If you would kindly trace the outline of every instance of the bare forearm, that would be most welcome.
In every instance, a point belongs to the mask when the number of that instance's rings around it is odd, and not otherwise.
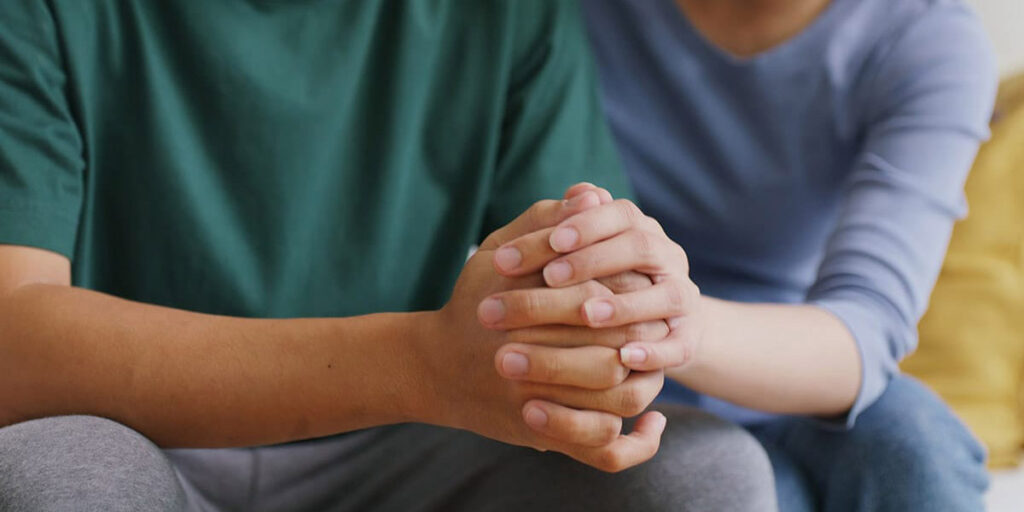
[[[703,307],[708,317],[707,330],[698,358],[693,364],[670,370],[666,374],[694,390],[744,406],[775,413],[804,414],[825,416],[842,414],[852,406],[860,385],[860,361],[854,339],[839,319],[823,309],[810,305],[744,304],[724,301],[705,297]]]
[[[162,446],[223,447],[281,442],[408,420],[403,405],[411,361],[402,351],[416,314],[393,314],[337,319],[257,320],[206,315],[130,302],[94,292],[65,286],[39,284],[22,287],[0,298],[0,424],[59,414],[82,413],[111,417],[141,431]]]

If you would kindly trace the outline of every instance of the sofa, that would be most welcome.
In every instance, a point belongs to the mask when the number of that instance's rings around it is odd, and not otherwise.
[[[919,349],[902,364],[904,370],[920,379],[941,395],[988,448],[993,484],[988,496],[989,511],[1024,511],[1024,390],[1024,78],[1023,74],[1003,80],[991,126],[993,136],[981,149],[965,187],[970,213],[955,226],[948,253],[931,299],[929,309],[920,324]]]

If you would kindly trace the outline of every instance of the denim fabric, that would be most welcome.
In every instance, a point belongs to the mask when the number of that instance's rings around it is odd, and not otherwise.
[[[984,449],[939,397],[911,377],[899,376],[893,380],[877,402],[865,410],[850,431],[831,429],[819,422],[803,418],[778,418],[748,429],[762,442],[769,454],[776,476],[777,493],[781,512],[820,510],[830,512],[848,511],[955,512],[984,511],[983,495],[988,485]]]

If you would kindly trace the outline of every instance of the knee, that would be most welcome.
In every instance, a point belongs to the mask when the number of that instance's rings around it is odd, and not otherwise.
[[[184,506],[184,493],[170,464],[159,449],[139,433],[111,420],[88,416],[63,416],[28,421],[0,429],[0,510],[181,510]]]
[[[889,475],[919,486],[933,487],[938,493],[953,486],[973,485],[980,493],[987,484],[984,449],[942,400],[923,385],[910,377],[901,376],[894,379],[877,402],[864,411],[851,431],[842,434],[843,460],[857,460],[881,478]]]
[[[486,465],[486,477],[475,478],[479,485],[463,487],[460,501],[466,510],[602,510],[693,511],[718,510],[762,512],[776,510],[774,484],[770,462],[760,444],[743,429],[700,411],[686,408],[662,408],[669,420],[658,452],[650,461],[617,473],[606,473],[553,452],[538,453],[530,449],[481,445],[474,453],[495,463]]]
[[[767,454],[761,444],[743,428],[704,412],[687,408],[665,408],[664,412],[669,419],[659,452],[652,460],[635,469],[645,486],[641,495],[647,506],[637,509],[654,510],[704,510],[767,511],[776,509],[776,501],[773,471]]]

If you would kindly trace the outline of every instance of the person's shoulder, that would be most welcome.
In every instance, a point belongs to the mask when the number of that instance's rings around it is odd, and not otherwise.
[[[971,8],[963,0],[832,0],[838,4],[836,8],[842,11],[841,20],[831,39],[849,46],[852,52],[860,53],[877,64],[893,51],[921,41],[928,41],[930,48],[940,52],[958,46],[966,46],[975,51],[988,51],[989,47],[983,26]]]
[[[887,26],[879,43],[887,50],[906,49],[920,43],[928,43],[928,47],[919,50],[938,52],[947,52],[959,48],[967,52],[976,52],[975,57],[983,58],[991,54],[991,47],[983,26],[971,7],[961,0],[898,0],[883,2],[893,8],[887,13],[881,14]]]
[[[906,105],[911,98],[956,89],[962,105],[972,105],[970,111],[984,111],[983,105],[994,90],[997,76],[994,52],[981,21],[963,0],[863,0],[859,8],[860,26],[872,25],[874,36],[866,43],[858,85],[859,98],[866,103],[862,112],[868,116],[867,121],[890,114],[901,105]]]

